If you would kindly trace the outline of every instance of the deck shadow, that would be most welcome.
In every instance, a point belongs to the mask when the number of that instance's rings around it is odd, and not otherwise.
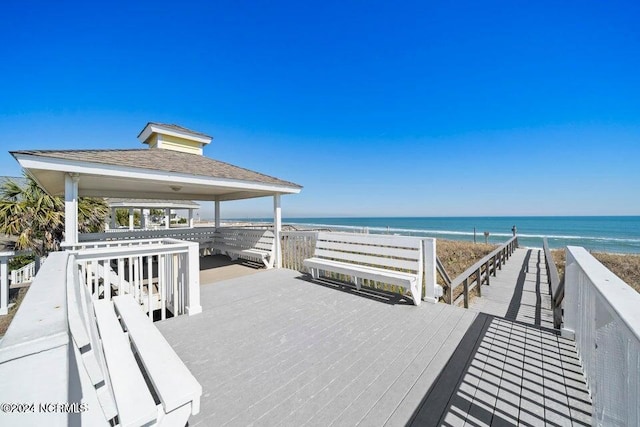
[[[556,336],[544,328],[528,325],[483,313],[479,313],[450,358],[415,410],[407,425],[414,426],[447,426],[467,424],[480,426],[543,425],[563,425],[567,422],[577,425],[590,425],[591,413],[585,412],[581,406],[590,405],[587,398],[581,401],[576,396],[586,395],[586,383],[577,389],[565,385],[563,380],[551,380],[543,369],[542,349],[548,350],[540,337],[547,334]],[[558,359],[554,367],[562,372],[566,364],[558,351]],[[540,345],[540,356],[536,357],[535,345]]]
[[[396,293],[386,291],[365,286],[361,286],[360,290],[357,289],[354,284],[325,278],[312,279],[310,275],[304,274],[297,277],[297,279],[304,281],[310,284],[332,289],[364,298],[390,305],[413,305],[413,301],[409,298]]]
[[[511,299],[506,313],[504,318],[511,320],[516,320],[520,309],[523,293],[528,267],[530,260],[532,251],[533,250],[529,249],[526,255],[519,274],[513,294]],[[538,325],[540,324],[538,320]]]

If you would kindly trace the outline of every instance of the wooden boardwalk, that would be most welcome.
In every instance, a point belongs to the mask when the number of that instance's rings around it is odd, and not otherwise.
[[[571,406],[574,389],[584,392],[584,383],[572,344],[545,330],[510,320],[442,304],[413,306],[406,300],[373,291],[358,292],[348,286],[312,283],[295,271],[278,269],[201,286],[203,312],[197,316],[176,318],[156,323],[163,334],[203,386],[201,413],[191,418],[190,425],[284,425],[288,426],[367,425],[516,425],[590,425],[588,401],[583,399]],[[504,274],[518,261],[513,258],[503,269]]]

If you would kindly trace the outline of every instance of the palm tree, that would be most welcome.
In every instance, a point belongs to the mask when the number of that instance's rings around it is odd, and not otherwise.
[[[49,252],[58,249],[64,235],[64,203],[60,197],[53,197],[44,192],[30,176],[25,175],[26,183],[22,185],[12,180],[6,181],[0,188],[0,233],[17,236],[16,248],[20,250],[31,249],[38,255],[44,255]],[[78,226],[80,232],[95,232],[102,231],[108,212],[108,207],[102,199],[92,198],[78,198]]]

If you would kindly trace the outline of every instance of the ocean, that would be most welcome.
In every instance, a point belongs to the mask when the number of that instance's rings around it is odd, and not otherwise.
[[[582,246],[591,251],[640,254],[640,216],[611,216],[581,217],[375,217],[351,218],[283,218],[283,224],[300,225],[317,228],[328,228],[349,231],[361,231],[366,227],[370,233],[383,233],[433,237],[454,240],[473,241],[475,228],[477,242],[485,242],[484,232],[489,232],[488,243],[503,243],[512,236],[512,227],[516,225],[520,245],[528,247],[542,247],[542,238],[547,236],[551,248],[561,248],[569,245]]]

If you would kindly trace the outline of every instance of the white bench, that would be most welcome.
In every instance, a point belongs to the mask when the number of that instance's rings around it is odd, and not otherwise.
[[[304,266],[310,269],[311,274],[314,279],[319,278],[319,271],[331,272],[351,276],[359,290],[363,279],[403,287],[409,292],[415,305],[420,305],[422,296],[423,261],[421,240],[413,237],[343,233],[333,232],[319,232],[313,257],[303,261]]]
[[[225,227],[216,229],[213,240],[210,248],[228,256],[234,260],[238,258],[246,259],[263,263],[266,268],[272,268],[275,260],[274,256],[275,250],[275,235],[271,230],[259,229],[228,228]]]
[[[202,388],[168,343],[130,295],[117,296],[111,301],[105,299],[93,300],[76,268],[72,268],[68,274],[67,293],[69,329],[73,340],[73,352],[82,394],[87,400],[89,410],[83,419],[87,425],[102,424],[106,425],[139,426],[148,425],[183,426],[188,422],[189,416],[199,413]]]

